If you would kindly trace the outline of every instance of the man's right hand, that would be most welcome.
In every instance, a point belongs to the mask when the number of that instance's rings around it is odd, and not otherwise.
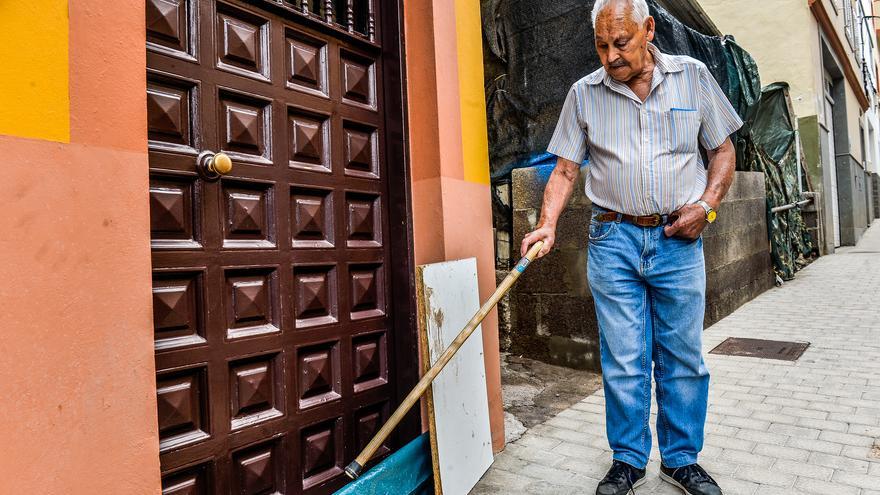
[[[539,227],[525,236],[522,242],[521,251],[523,256],[527,253],[531,246],[539,241],[543,241],[544,245],[538,254],[539,258],[549,253],[555,242],[556,223],[569,200],[579,175],[579,164],[575,162],[559,157],[556,165],[549,179],[544,191],[543,202],[540,219],[538,223]]]
[[[527,234],[522,241],[521,250],[521,255],[524,256],[532,245],[539,241],[543,241],[544,245],[538,254],[538,258],[542,257],[551,251],[555,241],[555,228],[546,226],[537,229]]]

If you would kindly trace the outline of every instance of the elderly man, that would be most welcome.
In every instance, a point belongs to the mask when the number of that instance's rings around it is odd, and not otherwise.
[[[603,66],[574,84],[569,91],[548,150],[559,159],[546,187],[540,223],[522,242],[523,252],[540,239],[545,242],[541,257],[553,247],[557,220],[572,194],[582,161],[588,156],[586,193],[594,205],[589,230],[588,276],[598,318],[608,440],[613,452],[613,465],[596,490],[599,495],[630,493],[644,481],[652,440],[649,423],[653,363],[658,411],[656,427],[662,461],[660,477],[689,494],[721,494],[718,484],[696,463],[704,438],[709,376],[700,351],[705,302],[705,273],[701,231],[716,218],[716,212],[734,177],[735,153],[729,136],[743,124],[704,64],[690,57],[662,54],[652,43],[655,25],[644,0],[596,0],[592,15],[596,47]],[[697,144],[705,149],[710,163],[705,168]]]

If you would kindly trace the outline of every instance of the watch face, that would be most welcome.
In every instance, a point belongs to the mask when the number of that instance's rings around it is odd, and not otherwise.
[[[707,214],[707,220],[709,223],[713,223],[716,219],[717,217],[717,213],[713,210]]]

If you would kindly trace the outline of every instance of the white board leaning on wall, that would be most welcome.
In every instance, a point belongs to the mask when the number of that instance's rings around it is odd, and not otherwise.
[[[436,494],[441,495],[467,495],[491,465],[493,460],[481,327],[478,327],[434,381],[427,396]],[[436,361],[480,307],[476,258],[418,266],[417,277],[422,354],[430,356],[430,363],[424,363],[425,370]]]

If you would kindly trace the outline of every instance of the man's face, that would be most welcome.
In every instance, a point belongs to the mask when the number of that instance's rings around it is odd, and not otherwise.
[[[632,20],[631,7],[628,1],[623,0],[613,2],[599,13],[596,20],[595,33],[595,43],[601,61],[609,75],[614,79],[620,82],[627,82],[642,72],[648,60],[647,44],[654,39],[654,19],[649,16],[641,26]]]

